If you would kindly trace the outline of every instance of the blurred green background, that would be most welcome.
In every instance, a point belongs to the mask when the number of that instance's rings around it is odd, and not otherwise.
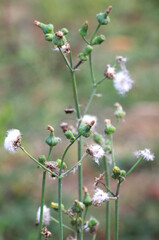
[[[121,55],[128,58],[127,66],[135,83],[132,91],[128,93],[126,97],[119,96],[114,89],[111,81],[105,81],[98,89],[98,93],[102,94],[102,98],[95,97],[88,114],[99,116],[97,130],[103,134],[104,118],[110,118],[115,121],[113,115],[115,102],[120,102],[127,112],[126,121],[122,122],[115,136],[115,143],[116,157],[120,167],[127,169],[134,163],[133,151],[147,147],[150,147],[157,157],[152,164],[145,162],[141,163],[136,172],[129,177],[121,189],[120,210],[120,240],[159,240],[158,214],[159,210],[158,152],[159,110],[158,96],[159,92],[159,17],[159,0],[148,1],[142,0],[125,1],[83,0],[79,1],[75,0],[29,0],[25,1],[19,0],[0,0],[0,7],[0,134],[1,150],[0,173],[0,240],[28,240],[36,239],[37,230],[35,226],[36,212],[40,203],[41,179],[41,173],[30,159],[25,156],[20,151],[12,156],[3,150],[3,143],[6,130],[13,128],[19,128],[23,135],[23,144],[30,153],[36,157],[41,154],[47,154],[48,148],[43,141],[47,135],[46,126],[51,123],[56,130],[56,135],[63,138],[63,142],[56,147],[53,159],[60,157],[67,143],[59,126],[62,121],[73,121],[64,114],[64,109],[69,106],[74,106],[71,81],[69,73],[59,53],[54,51],[52,43],[46,42],[40,30],[32,24],[35,19],[47,23],[53,23],[56,30],[66,27],[70,30],[69,39],[73,53],[74,63],[77,63],[77,55],[85,45],[78,33],[78,29],[85,20],[89,20],[89,28],[91,34],[97,25],[95,14],[104,11],[110,3],[114,7],[111,16],[111,23],[107,26],[101,28],[100,32],[106,35],[107,40],[99,47],[95,47],[93,55],[96,78],[100,80],[107,64],[113,64],[116,56]],[[88,63],[84,63],[77,72],[77,82],[79,90],[79,98],[82,109],[87,100],[91,85]],[[70,174],[63,185],[65,207],[69,208],[77,197],[77,175]],[[84,164],[84,183],[93,195],[93,185],[94,177],[102,171],[102,165],[99,169],[89,158]],[[51,201],[57,201],[57,182],[47,177],[46,204],[48,207]],[[100,223],[97,239],[104,239],[104,224],[103,217],[104,205],[100,209],[92,208],[88,216],[94,216],[99,219]],[[76,161],[76,148],[72,148],[67,157],[69,166]],[[50,228],[53,234],[52,239],[58,239],[58,227],[54,222]],[[112,240],[114,226],[112,217]],[[86,235],[85,239],[91,239],[91,235]],[[65,231],[65,238],[70,233]],[[52,211],[52,215],[56,218],[56,214]],[[114,181],[111,188],[115,188]],[[114,207],[112,203],[112,212]]]

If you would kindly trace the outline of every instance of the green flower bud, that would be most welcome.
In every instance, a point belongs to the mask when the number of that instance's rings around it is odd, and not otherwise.
[[[113,168],[113,172],[112,177],[115,179],[119,179],[120,175],[120,168],[116,166]]]
[[[47,161],[47,160],[45,156],[46,155],[40,155],[38,158],[39,162],[44,165],[45,165],[45,161]]]
[[[45,40],[50,41],[52,41],[53,37],[53,34],[45,34]]]
[[[107,152],[111,153],[112,152],[111,143],[111,142],[108,138],[105,143],[104,151]]]
[[[90,228],[94,227],[94,226],[99,224],[98,220],[94,218],[91,218],[88,222],[88,227]]]
[[[72,206],[72,208],[71,208],[74,213],[79,213],[85,209],[85,205],[81,202],[77,200],[75,200],[74,204]]]
[[[93,45],[97,45],[103,43],[101,42],[105,41],[105,36],[104,35],[100,35],[100,36],[95,37],[92,42]]]
[[[87,45],[83,51],[84,56],[85,55],[89,55],[89,53],[91,53],[93,49],[94,48],[90,45]]]
[[[125,178],[126,176],[126,171],[124,170],[120,170],[120,176]]]
[[[71,225],[74,226],[75,226],[77,222],[75,218],[73,218],[70,222]]]
[[[66,138],[70,140],[70,142],[72,142],[76,139],[75,138],[71,130],[67,130],[64,134],[65,134]]]
[[[98,22],[102,25],[107,25],[110,21],[110,19],[107,13],[106,12],[104,13],[100,13],[96,15]]]
[[[110,119],[105,119],[105,124],[106,122],[105,129],[105,133],[109,135],[115,132],[116,128],[112,125]]]
[[[51,202],[51,208],[52,208],[56,211],[58,211],[59,207],[59,204],[57,203]],[[62,211],[65,211],[65,209],[63,204],[61,204],[61,207]]]
[[[58,165],[59,169],[61,166],[62,159],[61,161],[61,159],[57,159],[56,161]],[[66,169],[67,167],[66,163],[64,161],[63,163],[63,169]]]
[[[121,105],[119,103],[115,103],[115,107],[117,108],[115,112],[114,113],[114,114],[118,119],[123,118],[126,114],[126,113],[123,109]]]
[[[83,202],[86,207],[93,205],[92,204],[92,198],[90,196],[86,187],[83,187],[85,195],[84,193],[84,197]]]
[[[88,21],[85,21],[85,22],[79,30],[80,35],[83,37],[85,37],[87,35],[88,31]]]
[[[83,136],[87,138],[91,135],[91,126],[87,124],[81,124],[79,127],[79,133]]]
[[[45,141],[49,146],[53,146],[52,147],[57,145],[61,140],[59,137],[55,137],[54,132],[50,132],[50,134],[45,140]]]
[[[102,139],[103,139],[102,135],[95,132],[93,136],[93,139],[97,144],[102,145]]]
[[[78,56],[80,59],[80,60],[85,61],[89,60],[88,59],[88,56],[84,55],[84,53],[79,53]]]
[[[35,20],[34,23],[34,24],[42,29],[44,34],[54,34],[54,30],[53,32],[54,28],[52,24],[47,24],[47,25]]]
[[[68,41],[67,40],[65,37],[63,32],[61,31],[59,31],[55,33],[52,40],[55,45],[57,45],[57,47],[62,47],[64,45],[66,45],[64,44]]]
[[[62,27],[61,32],[63,32],[64,35],[67,35],[69,31],[65,28],[63,28]]]

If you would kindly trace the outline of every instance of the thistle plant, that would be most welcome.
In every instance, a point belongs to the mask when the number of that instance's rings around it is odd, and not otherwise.
[[[125,117],[126,113],[123,108],[119,103],[115,103],[115,110],[114,114],[116,118],[116,122],[112,123],[110,119],[105,119],[103,125],[104,135],[95,131],[95,126],[97,122],[97,117],[88,115],[89,108],[98,87],[105,81],[111,81],[118,94],[123,95],[130,91],[134,83],[126,67],[127,59],[121,56],[117,56],[113,64],[108,63],[103,71],[101,79],[96,79],[94,72],[92,57],[92,52],[104,42],[105,38],[104,34],[98,35],[98,31],[101,27],[104,33],[104,27],[111,22],[109,16],[112,8],[110,5],[105,11],[96,15],[97,21],[97,26],[92,34],[88,34],[89,28],[88,20],[84,22],[79,30],[79,34],[85,43],[85,47],[78,55],[78,59],[74,61],[71,46],[67,38],[69,32],[65,27],[55,31],[53,24],[44,24],[39,21],[34,21],[34,24],[42,30],[45,40],[54,45],[54,49],[58,51],[67,67],[66,70],[70,72],[70,79],[72,82],[74,101],[74,107],[65,109],[65,114],[75,114],[75,125],[73,126],[65,122],[59,124],[64,134],[64,138],[68,140],[68,144],[62,155],[52,161],[53,158],[52,153],[58,144],[61,144],[61,139],[56,136],[54,126],[47,125],[48,135],[44,141],[48,147],[48,156],[40,155],[36,160],[31,154],[27,152],[22,143],[22,135],[20,131],[16,129],[9,130],[5,139],[4,145],[5,149],[12,153],[20,149],[39,167],[37,171],[42,173],[41,201],[39,201],[40,205],[38,208],[36,223],[39,227],[37,235],[38,240],[43,239],[52,238],[52,234],[49,229],[51,221],[59,225],[59,240],[64,240],[63,229],[69,230],[71,235],[66,239],[77,239],[79,240],[86,239],[84,233],[85,231],[90,233],[93,239],[95,240],[98,233],[99,222],[96,218],[92,217],[88,219],[88,212],[91,206],[98,208],[105,203],[105,215],[103,212],[103,218],[105,218],[105,239],[110,240],[110,219],[111,215],[110,208],[110,204],[114,204],[115,208],[114,237],[115,240],[119,240],[119,199],[121,186],[128,176],[137,166],[142,160],[153,161],[155,156],[148,149],[136,151],[134,154],[137,159],[136,163],[126,172],[124,169],[120,169],[120,163],[116,160],[113,144],[114,135],[118,128],[121,120]],[[89,68],[91,79],[92,88],[85,107],[82,111],[78,99],[78,91],[76,79],[76,75],[78,75],[77,69],[87,62],[89,62]],[[69,209],[65,209],[65,204],[62,197],[62,183],[68,174],[75,171],[78,167],[78,195],[72,204]],[[104,164],[104,171],[97,176],[92,184],[94,187],[94,195],[91,196],[87,187],[83,185],[83,170],[82,168],[83,162],[88,156],[92,158],[97,165]],[[48,174],[58,182],[58,202],[51,202],[49,207],[45,205],[45,200],[47,196],[45,196],[46,174]],[[78,154],[77,163],[68,168],[67,165],[67,153],[71,147],[76,147],[77,142]],[[110,180],[116,181],[116,191],[111,190],[110,185]],[[59,218],[55,219],[50,212],[51,207],[54,211],[58,212]],[[63,222],[63,215],[67,216],[70,223],[69,225]],[[92,143],[88,145],[87,138],[91,139]],[[83,145],[86,145],[85,151],[81,150]]]

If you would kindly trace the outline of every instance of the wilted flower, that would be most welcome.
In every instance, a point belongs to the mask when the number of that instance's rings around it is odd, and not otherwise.
[[[15,152],[17,148],[21,146],[21,140],[22,136],[19,130],[17,129],[10,129],[12,130],[8,130],[7,133],[7,137],[5,139],[4,144],[4,148],[10,152]]]
[[[102,147],[101,146],[96,144],[97,145],[92,145],[87,148],[86,151],[89,155],[91,155],[96,163],[99,164],[99,159],[101,159],[104,155],[105,153]]]
[[[114,79],[115,75],[115,68],[110,66],[109,63],[106,67],[106,69],[104,73],[104,77],[105,76],[109,79]]]
[[[142,158],[148,161],[153,161],[154,159],[154,155],[155,154],[151,153],[150,149],[145,148],[144,150],[141,150],[134,152],[134,154],[137,158],[142,157],[144,157]]]
[[[49,225],[51,219],[50,212],[50,208],[46,208],[48,207],[45,205],[43,207],[43,218],[42,223],[45,225]],[[37,213],[37,223],[41,222],[40,221],[40,220],[41,206],[40,208],[39,206]]]
[[[126,69],[123,71],[121,71],[115,74],[115,77],[113,83],[114,81],[114,86],[116,90],[117,90],[119,94],[123,95],[129,91],[131,89],[134,82],[130,77],[128,72]]]
[[[103,191],[102,189],[98,188],[96,190],[95,188],[95,193],[92,199],[93,201],[93,205],[96,206],[101,206],[103,202],[109,201],[110,197],[109,199],[109,194]]]
[[[63,46],[60,47],[62,48],[60,48],[63,53],[66,53],[64,54],[70,53],[70,45],[67,41]],[[53,49],[55,50],[53,51],[59,51],[59,48],[57,47]]]
[[[52,236],[52,233],[49,231],[48,230],[46,226],[42,229],[41,236],[42,234],[45,238],[46,239]]]
[[[93,129],[97,123],[97,117],[96,116],[88,115],[84,115],[82,119],[82,123],[84,123],[90,125],[92,124],[93,121],[94,123],[92,127]]]

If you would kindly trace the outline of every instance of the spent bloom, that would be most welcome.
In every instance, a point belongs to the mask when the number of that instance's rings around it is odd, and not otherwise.
[[[51,219],[50,212],[50,208],[46,208],[48,207],[45,205],[43,207],[43,220],[42,221],[43,225],[49,225]],[[39,206],[37,213],[37,223],[41,222],[40,221],[40,220],[41,206],[40,208]]]
[[[138,158],[143,157],[143,159],[145,159],[147,161],[153,161],[154,159],[154,155],[155,154],[151,153],[150,149],[145,148],[144,150],[141,150],[134,152],[134,155]]]
[[[109,63],[106,67],[106,69],[104,73],[104,77],[105,76],[109,79],[114,79],[115,75],[115,68],[110,66]]]
[[[129,91],[132,87],[134,81],[130,78],[128,71],[126,69],[124,70],[119,72],[115,74],[115,77],[113,83],[114,81],[114,87],[120,95],[123,95]]]
[[[22,136],[20,131],[17,129],[11,129],[7,131],[7,135],[4,142],[4,147],[7,151],[11,152],[15,152],[17,148],[21,146],[21,140]]]
[[[95,193],[92,199],[94,207],[95,206],[101,206],[103,202],[109,201],[110,197],[109,199],[109,194],[108,193],[103,191],[102,189],[98,188],[96,190],[95,188]]]
[[[97,122],[97,117],[96,116],[88,115],[84,115],[82,119],[82,123],[90,125],[93,123],[91,122],[94,122],[93,127],[94,128]]]
[[[90,145],[86,150],[87,153],[93,157],[94,161],[98,164],[99,164],[99,159],[101,159],[105,154],[104,150],[103,149],[100,145],[96,144],[94,145]]]

